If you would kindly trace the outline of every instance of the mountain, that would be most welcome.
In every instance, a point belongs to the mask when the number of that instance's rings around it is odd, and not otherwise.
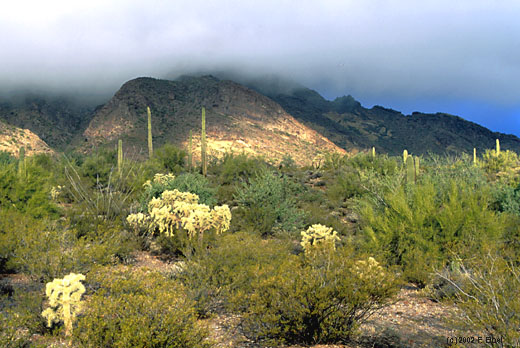
[[[20,148],[24,146],[26,155],[31,155],[39,153],[53,153],[53,152],[46,143],[39,138],[36,134],[27,129],[23,129],[7,124],[4,122],[0,121],[0,152],[7,152],[16,157],[20,156],[19,155]]]
[[[53,148],[62,150],[73,141],[74,137],[82,133],[85,128],[88,124],[93,108],[83,105],[72,99],[63,97],[57,98],[40,95],[22,95],[0,100],[0,119],[9,124],[20,128],[29,129],[36,134],[44,141]]]
[[[314,130],[302,124],[289,114],[277,103],[265,96],[244,86],[228,80],[220,80],[212,76],[185,77],[175,81],[146,78],[139,78],[126,82],[110,101],[96,111],[83,134],[84,138],[81,148],[88,151],[102,144],[114,144],[121,138],[125,148],[143,154],[147,145],[147,119],[146,106],[150,107],[152,114],[152,130],[155,147],[170,142],[187,148],[189,131],[193,130],[194,158],[200,154],[201,111],[204,106],[206,110],[206,127],[209,153],[218,156],[231,151],[263,155],[268,159],[279,161],[289,154],[298,164],[311,163],[317,154],[324,152],[347,152],[342,149]]]
[[[415,112],[411,115],[404,115],[400,112],[380,106],[375,106],[370,109],[365,108],[351,96],[344,96],[331,101],[325,99],[315,91],[305,88],[297,88],[289,92],[279,93],[269,93],[262,87],[263,92],[279,104],[290,114],[307,126],[315,130],[342,148],[350,150],[355,149],[368,149],[374,146],[378,152],[399,155],[405,149],[414,154],[426,154],[430,152],[438,154],[460,154],[461,152],[472,153],[474,146],[479,151],[490,148],[494,148],[496,138],[500,140],[502,148],[520,152],[520,139],[516,136],[491,131],[484,127],[456,116],[443,113],[429,114]]]

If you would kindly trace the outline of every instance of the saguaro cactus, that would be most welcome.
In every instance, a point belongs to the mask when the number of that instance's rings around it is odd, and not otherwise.
[[[206,143],[206,139],[205,118],[205,109],[203,106],[202,111],[202,121],[201,142],[201,153],[202,169],[202,173],[205,177],[207,174],[207,164]]]
[[[153,156],[153,147],[152,132],[151,115],[151,111],[149,107],[147,107],[148,123],[148,144],[149,158],[152,158]]]
[[[188,160],[189,172],[193,171],[192,170],[192,130],[190,130],[189,133],[189,141],[188,156]]]
[[[405,149],[403,152],[403,162],[405,166],[407,161],[408,155],[408,151]]]
[[[46,294],[49,299],[49,308],[42,312],[42,316],[47,319],[49,328],[54,323],[61,321],[64,321],[65,333],[68,337],[72,332],[72,325],[77,315],[81,312],[83,305],[81,297],[85,291],[85,286],[80,282],[85,279],[85,275],[71,273],[62,279],[54,279],[53,281],[46,284]]]
[[[499,156],[500,154],[500,144],[499,139],[496,139],[496,156]]]
[[[372,157],[374,157],[375,159],[376,154],[375,147],[372,147]]]
[[[117,165],[118,173],[121,174],[122,168],[123,156],[122,145],[122,141],[120,138],[118,141],[118,148],[117,161]]]
[[[475,167],[477,164],[476,148],[473,148],[473,163]]]
[[[414,160],[413,156],[409,156],[406,160],[405,164],[406,168],[407,178],[407,183],[409,183],[410,184],[415,182],[415,171]]]
[[[414,181],[417,182],[417,179],[419,175],[420,167],[420,161],[418,156],[414,157],[414,162],[415,174]]]
[[[26,167],[25,148],[20,146],[19,153],[18,171],[20,177],[25,177],[26,171]]]

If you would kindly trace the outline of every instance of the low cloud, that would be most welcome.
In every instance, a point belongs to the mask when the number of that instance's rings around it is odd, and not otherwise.
[[[383,0],[349,1],[204,1],[200,0],[152,1],[64,1],[60,0],[36,1],[21,0],[4,4],[0,15],[0,91],[5,94],[17,90],[30,88],[56,92],[74,92],[100,96],[112,94],[123,82],[138,76],[171,77],[201,71],[231,71],[254,78],[276,75],[318,90],[329,98],[349,93],[361,100],[397,100],[397,104],[419,100],[475,100],[503,107],[512,107],[517,103],[520,84],[520,2],[511,0],[497,1],[462,0],[457,2],[438,0],[388,2]]]

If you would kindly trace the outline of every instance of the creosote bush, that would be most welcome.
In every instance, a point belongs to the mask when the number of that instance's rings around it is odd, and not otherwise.
[[[162,274],[144,269],[127,269],[123,268],[111,270],[100,268],[87,275],[86,283],[94,290],[86,298],[85,310],[78,318],[73,334],[73,340],[76,347],[103,348],[151,347],[194,348],[208,348],[214,346],[207,338],[207,330],[197,321],[192,301],[187,298],[184,287],[177,282],[168,279]]]

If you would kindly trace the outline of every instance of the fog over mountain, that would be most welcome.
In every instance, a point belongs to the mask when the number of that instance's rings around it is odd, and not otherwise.
[[[139,76],[170,78],[192,73],[224,72],[242,82],[275,76],[280,78],[279,88],[300,84],[316,90],[329,99],[349,94],[368,107],[378,104],[409,114],[413,111],[447,112],[481,124],[493,130],[520,135],[520,20],[520,2],[511,0],[497,1],[463,0],[455,3],[445,0],[419,2],[408,0],[392,2],[377,0],[355,1],[266,1],[258,2],[224,1],[153,1],[131,0],[101,1],[21,0],[3,3],[0,16],[0,95],[5,96],[26,91],[74,95],[90,103],[104,102],[126,81]]]

